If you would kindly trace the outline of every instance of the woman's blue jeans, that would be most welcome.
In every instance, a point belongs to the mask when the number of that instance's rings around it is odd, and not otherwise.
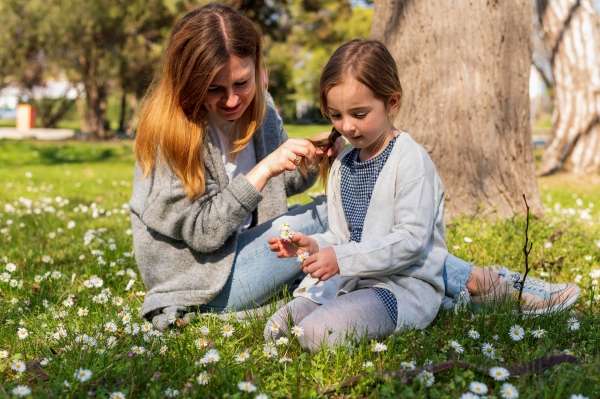
[[[270,237],[279,237],[281,224],[287,223],[292,230],[308,235],[324,232],[327,227],[327,207],[325,197],[319,196],[311,203],[304,205],[294,206],[285,214],[277,218],[247,230],[241,233],[238,240],[238,248],[230,276],[222,290],[211,302],[202,307],[208,311],[234,311],[252,308],[262,305],[285,286],[291,287],[304,276],[296,258],[279,258],[270,250],[267,242]],[[472,269],[472,265],[450,254],[446,258],[443,274],[446,290],[446,297],[444,301],[444,307],[452,307],[459,295],[466,290],[466,284]]]

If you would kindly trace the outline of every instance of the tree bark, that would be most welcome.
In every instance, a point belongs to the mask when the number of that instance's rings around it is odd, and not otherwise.
[[[453,0],[383,0],[375,2],[372,36],[386,44],[396,59],[404,92],[401,109],[396,120],[396,126],[407,131],[427,148],[438,168],[445,184],[447,219],[461,214],[506,217],[523,213],[522,195],[525,194],[533,213],[541,214],[542,209],[534,171],[529,114],[529,79],[531,64],[530,38],[531,28],[531,4],[524,0],[506,2],[495,0],[481,1]]]
[[[600,172],[600,14],[593,7],[589,0],[552,0],[538,2],[538,10],[543,27],[546,46],[550,51],[550,57],[555,86],[553,124],[554,136],[544,154],[540,173],[546,176],[562,169],[579,174]]]

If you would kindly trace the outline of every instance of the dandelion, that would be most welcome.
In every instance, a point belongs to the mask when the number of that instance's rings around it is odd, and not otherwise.
[[[519,395],[518,391],[515,386],[509,383],[504,383],[501,388],[500,392],[500,396],[504,399],[516,399],[520,396]]]
[[[25,397],[31,395],[31,390],[28,386],[24,385],[17,385],[16,387],[11,390],[12,395],[14,396],[21,397]]]
[[[546,332],[544,329],[536,329],[531,331],[531,335],[535,338],[539,339],[545,336]]]
[[[197,375],[196,380],[196,382],[200,385],[207,385],[209,382],[210,378],[209,374],[205,371],[202,372]]]
[[[239,382],[237,386],[240,391],[245,392],[251,393],[256,391],[256,386],[250,382],[248,381],[242,381],[244,382]]]
[[[460,354],[464,352],[464,349],[462,345],[458,342],[454,340],[450,340],[452,341],[449,341],[449,345],[458,353]]]
[[[426,370],[425,370],[420,373],[416,377],[420,384],[421,384],[426,387],[431,387],[435,381],[435,377],[434,377],[433,373],[430,372]]]
[[[480,338],[480,336],[479,332],[473,329],[472,329],[467,332],[468,336],[473,339],[476,340]]]
[[[375,342],[372,348],[372,350],[373,352],[378,353],[383,352],[387,350],[387,345],[383,344],[385,343]]]
[[[222,336],[225,337],[231,337],[233,334],[235,330],[233,326],[229,324],[225,324],[222,328]]]
[[[22,340],[26,339],[29,335],[28,329],[21,327],[17,329],[17,337]]]
[[[281,337],[275,341],[275,344],[278,346],[283,346],[288,344],[289,342],[288,338],[286,337]]]
[[[125,399],[126,397],[127,396],[123,393],[119,391],[114,391],[116,392],[112,392],[109,396],[109,399]]]
[[[507,379],[510,375],[509,371],[506,369],[502,367],[493,367],[489,370],[489,374],[494,380],[499,381],[503,381]]]
[[[495,357],[495,350],[492,344],[485,342],[487,343],[483,343],[481,348],[483,355],[491,359],[494,359]]]
[[[579,330],[580,326],[580,322],[575,317],[571,317],[567,322],[568,323],[568,327],[570,331],[575,331]]]
[[[26,363],[20,360],[14,360],[11,364],[11,369],[16,372],[18,373],[22,373],[26,371]]]
[[[509,334],[510,338],[514,341],[519,341],[523,339],[525,335],[525,331],[524,330],[520,325],[513,325],[510,329]]]
[[[293,326],[291,330],[292,335],[297,336],[295,337],[300,337],[304,335],[304,331],[302,327],[298,326]]]
[[[242,363],[249,359],[250,355],[249,351],[247,350],[245,350],[236,355],[235,360],[238,363]]]
[[[486,385],[480,382],[474,381],[470,383],[469,387],[470,391],[478,395],[484,395],[487,393],[488,389]]]
[[[81,382],[85,382],[89,380],[91,378],[92,374],[91,370],[80,368],[75,371],[74,376],[75,379]]]

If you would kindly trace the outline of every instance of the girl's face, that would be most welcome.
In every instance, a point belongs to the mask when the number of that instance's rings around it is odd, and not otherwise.
[[[220,70],[208,87],[208,92],[205,101],[205,106],[208,112],[224,120],[230,121],[234,121],[240,118],[244,113],[254,98],[256,91],[255,74],[256,72],[254,62],[250,57],[242,58],[232,55],[229,60]]]
[[[328,115],[335,128],[348,140],[353,147],[361,149],[361,154],[370,157],[376,155],[387,143],[393,134],[393,126],[388,115],[391,107],[395,106],[395,101],[392,97],[387,107],[381,99],[375,97],[372,91],[366,86],[347,73],[341,83],[331,88],[327,94]]]

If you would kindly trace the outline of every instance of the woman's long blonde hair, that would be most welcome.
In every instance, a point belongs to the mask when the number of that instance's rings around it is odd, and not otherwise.
[[[204,105],[209,86],[219,71],[228,61],[232,55],[242,58],[250,57],[254,61],[256,93],[252,102],[244,114],[235,124],[237,135],[233,141],[233,154],[242,150],[250,141],[262,121],[265,110],[265,96],[262,72],[261,35],[251,21],[228,6],[212,4],[190,11],[176,23],[163,56],[162,68],[156,76],[142,104],[135,143],[135,156],[145,175],[149,174],[160,160],[165,161],[182,182],[188,197],[194,199],[205,191],[205,173],[202,148],[207,132],[207,112]]]

